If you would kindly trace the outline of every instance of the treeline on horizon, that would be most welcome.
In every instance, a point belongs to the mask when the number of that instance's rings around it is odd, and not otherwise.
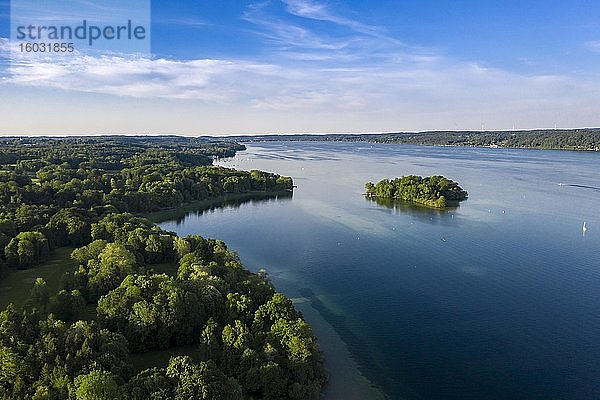
[[[583,128],[570,130],[556,129],[529,130],[515,131],[431,131],[412,133],[354,134],[336,134],[314,135],[307,134],[289,135],[273,135],[235,136],[230,139],[244,142],[277,141],[318,141],[355,142],[447,146],[487,147],[577,150],[600,151],[600,128]]]
[[[291,178],[259,171],[248,172],[210,166],[211,158],[235,154],[240,145],[182,138],[108,138],[27,138],[3,139],[0,145],[0,196],[4,197],[0,212],[0,272],[5,275],[42,265],[57,248],[69,247],[76,269],[54,271],[63,275],[57,292],[50,291],[47,281],[40,277],[33,282],[27,304],[10,305],[0,313],[0,397],[7,399],[224,399],[317,399],[326,379],[322,356],[311,329],[287,297],[275,291],[265,272],[254,274],[244,269],[237,254],[220,241],[195,235],[182,238],[131,212],[150,211],[201,199],[216,198],[229,193],[289,191],[293,184]],[[148,364],[141,372],[134,369],[133,354],[172,349],[193,346],[192,355],[172,357],[166,365]],[[166,264],[173,273],[159,273]]]

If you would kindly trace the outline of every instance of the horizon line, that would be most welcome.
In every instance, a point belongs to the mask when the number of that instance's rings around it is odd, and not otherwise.
[[[80,137],[182,137],[199,138],[204,137],[213,138],[236,137],[285,136],[325,136],[336,135],[347,136],[370,135],[411,134],[444,133],[519,133],[541,131],[572,132],[582,130],[600,130],[600,127],[553,128],[496,129],[475,130],[467,129],[442,129],[407,131],[373,131],[353,133],[349,132],[302,132],[284,133],[280,132],[270,133],[248,133],[214,134],[203,134],[199,135],[178,133],[142,133],[138,132],[128,133],[84,133],[62,134],[31,133],[25,134],[0,134],[0,139],[37,137],[38,138],[57,138]]]

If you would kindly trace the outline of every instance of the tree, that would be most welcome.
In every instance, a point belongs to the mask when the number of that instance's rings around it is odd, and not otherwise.
[[[271,299],[266,303],[260,306],[256,312],[253,323],[256,327],[261,327],[268,330],[275,322],[281,319],[288,320],[296,320],[301,316],[294,308],[292,301],[284,295],[280,293],[275,293]]]
[[[154,349],[164,349],[174,345],[184,345],[198,342],[201,330],[207,320],[207,313],[220,319],[223,299],[218,291],[201,283],[190,281],[180,281],[163,274],[164,275],[130,275],[115,289],[98,301],[97,313],[103,324],[108,328],[117,330],[124,333],[128,340],[132,349],[139,351]]]
[[[226,306],[227,314],[227,318],[230,320],[243,319],[248,316],[249,322],[251,322],[251,317],[254,313],[249,311],[253,309],[252,304],[252,300],[247,296],[243,294],[237,293],[228,293],[227,296]]]
[[[200,344],[199,349],[201,357],[206,360],[207,360],[219,357],[220,347],[220,332],[217,324],[212,317],[207,322],[201,334],[200,340]]]
[[[55,319],[52,314],[44,318],[38,311],[16,311],[14,307],[10,306],[0,314],[0,389],[3,398],[26,399],[69,399],[69,391],[75,399],[73,381],[79,375],[84,375],[93,370],[105,371],[127,380],[131,375],[132,367],[128,357],[126,343],[123,336],[101,329],[94,323],[79,321],[71,325]]]
[[[96,260],[92,260],[88,262],[89,270],[88,274],[89,276],[88,284],[89,288],[89,293],[92,299],[97,299],[101,296],[118,287],[122,280],[127,276],[138,271],[138,264],[136,258],[124,245],[116,243],[110,243],[105,246],[99,254]]]
[[[130,399],[135,400],[172,400],[175,396],[174,392],[176,379],[167,376],[165,369],[159,368],[152,368],[143,371],[131,379],[127,385],[128,394]]]
[[[32,289],[30,295],[33,304],[40,307],[44,312],[49,301],[49,293],[46,281],[42,278],[38,278],[35,279],[33,288]]]
[[[177,380],[175,395],[175,400],[187,400],[191,399],[202,400],[240,400],[243,398],[241,388],[236,380],[228,377],[211,361],[195,364],[190,357],[174,357],[170,360],[166,375]]]
[[[10,242],[5,248],[5,252],[9,265],[20,267],[29,267],[37,265],[45,260],[49,253],[49,246],[48,241],[42,233],[35,231],[37,232],[21,232],[14,238]]]
[[[79,290],[68,291],[63,289],[58,292],[52,299],[50,306],[50,311],[55,314],[56,317],[62,320],[71,321],[76,319],[81,315],[85,308],[86,302]]]
[[[57,246],[64,246],[68,244],[80,245],[85,243],[89,243],[91,239],[91,229],[92,217],[87,211],[76,208],[66,208],[60,210],[49,219],[48,228],[54,233]]]
[[[270,361],[258,368],[256,379],[260,386],[261,398],[268,400],[274,400],[287,397],[286,394],[286,389],[287,383],[281,367],[275,362]]]
[[[75,392],[77,400],[121,400],[126,398],[124,389],[118,384],[117,379],[113,374],[103,371],[92,371],[90,373],[76,377],[74,382],[76,388]]]
[[[105,248],[108,244],[108,242],[104,240],[95,240],[87,245],[76,249],[71,253],[71,259],[72,259],[82,265],[86,266],[90,260],[95,260]]]

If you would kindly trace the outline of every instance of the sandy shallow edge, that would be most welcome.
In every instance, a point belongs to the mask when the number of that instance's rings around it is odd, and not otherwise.
[[[324,354],[326,367],[329,373],[329,382],[322,394],[322,400],[374,400],[385,399],[384,394],[370,382],[367,378],[363,376],[346,345],[330,324],[314,309],[306,298],[294,298],[293,302],[297,309],[303,313],[305,319],[312,327],[314,332],[318,339],[320,347]]]

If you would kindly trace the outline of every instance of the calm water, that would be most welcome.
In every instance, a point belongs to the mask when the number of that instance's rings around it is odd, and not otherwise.
[[[600,154],[552,151],[422,147],[344,143],[273,143],[248,145],[248,150],[221,164],[242,169],[260,169],[292,176],[298,188],[291,199],[259,201],[193,214],[160,225],[183,235],[195,233],[224,240],[239,253],[249,269],[267,268],[277,288],[293,298],[314,326],[326,355],[332,378],[325,396],[330,399],[375,398],[382,394],[392,399],[600,399]],[[390,209],[363,198],[363,182],[408,174],[441,174],[458,181],[471,197],[456,210],[442,212],[402,205]],[[589,230],[584,234],[581,226],[585,220]]]

